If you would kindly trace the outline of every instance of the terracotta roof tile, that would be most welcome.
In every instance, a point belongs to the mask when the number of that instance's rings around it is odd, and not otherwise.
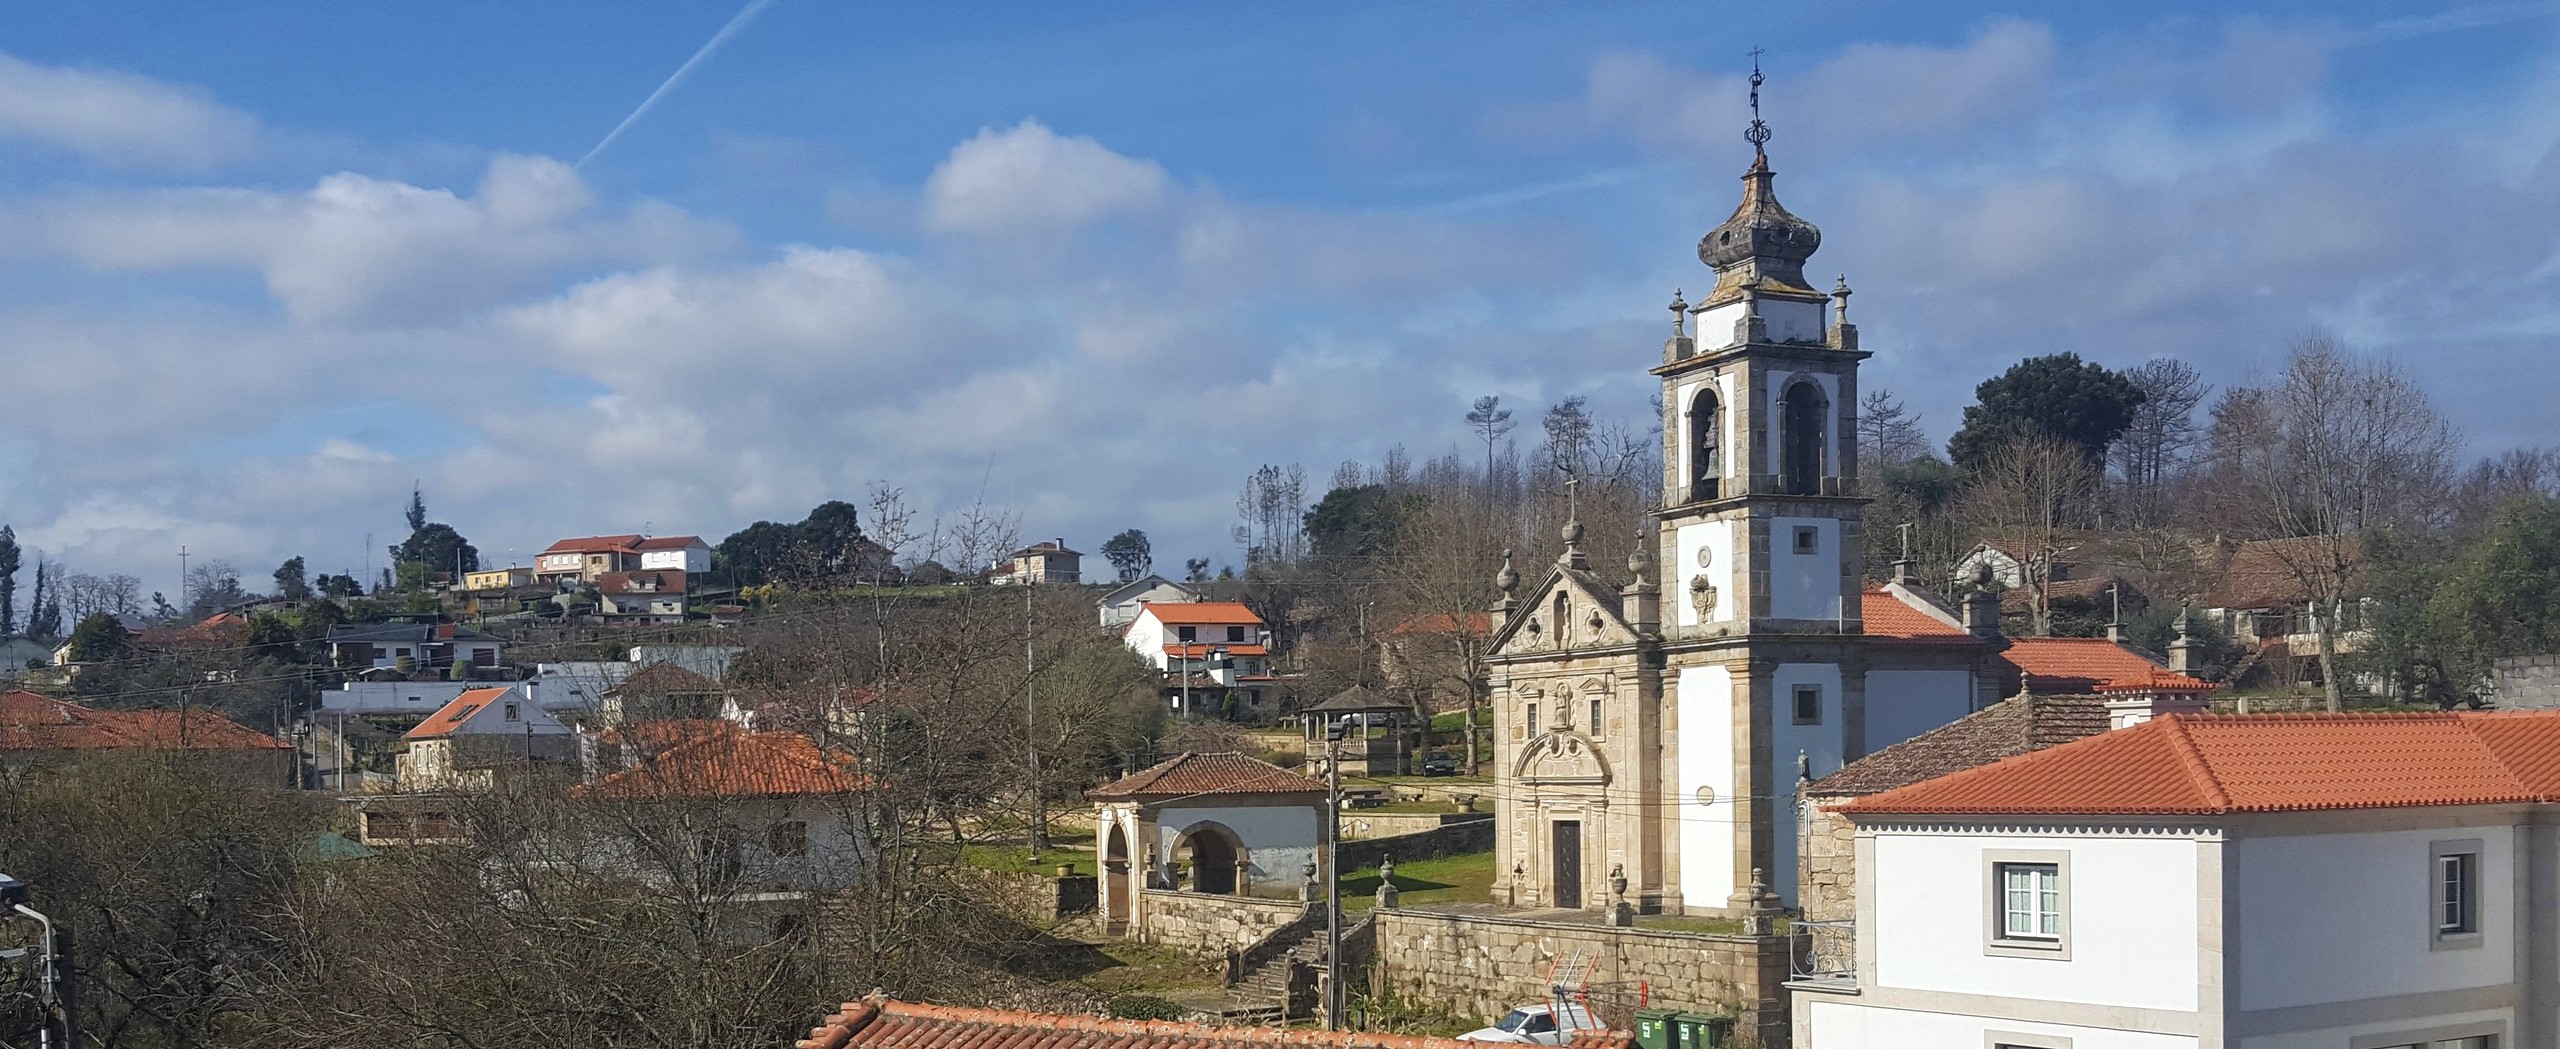
[[[862,788],[864,779],[852,770],[852,758],[840,752],[822,750],[808,737],[792,733],[712,730],[665,748],[633,767],[607,776],[581,790],[598,797],[637,799],[672,797],[758,797],[848,793]]]
[[[947,1049],[1215,1049],[1233,1046],[1298,1046],[1334,1049],[1463,1049],[1473,1043],[1423,1036],[1125,1020],[899,1002],[877,996],[847,1003],[797,1044],[797,1049],[843,1049],[866,1046]],[[1578,1035],[1571,1044],[1582,1049],[1627,1049],[1633,1032],[1605,1031]]]
[[[512,690],[510,685],[466,690],[406,733],[403,739],[418,740],[440,738],[456,731],[481,709]]]
[[[1876,639],[1958,643],[1972,643],[1977,640],[1960,626],[1949,623],[1910,603],[1881,585],[1869,584],[1861,595],[1861,617],[1866,635]]]
[[[577,553],[623,551],[635,549],[646,538],[637,534],[583,537],[560,540],[543,550],[541,554]]]
[[[2161,666],[2131,647],[2102,638],[2021,637],[2010,639],[1999,655],[2016,676],[2004,690],[2022,689],[2037,693],[2082,693],[2106,682],[2144,677]]]
[[[1837,798],[1875,794],[2106,732],[2110,724],[2103,700],[2094,696],[2025,696],[2005,700],[1908,740],[1879,749],[1814,782],[1806,793]]]
[[[1848,812],[1932,814],[2210,815],[2223,813],[2498,804],[2560,800],[2560,711],[2395,715],[2166,715],[2135,726],[1870,796],[1840,806]]]
[[[1209,794],[1273,794],[1322,793],[1325,789],[1321,782],[1238,753],[1185,753],[1087,792],[1089,797],[1100,800]]]
[[[1261,619],[1241,602],[1142,602],[1142,610],[1153,613],[1160,622],[1169,625],[1261,625]]]
[[[286,743],[233,721],[213,711],[150,709],[110,710],[87,707],[25,691],[0,693],[0,751],[75,750],[116,748],[273,750],[286,748]]]
[[[697,545],[709,546],[699,536],[687,536],[666,536],[646,538],[632,545],[634,550],[648,551],[681,550]]]

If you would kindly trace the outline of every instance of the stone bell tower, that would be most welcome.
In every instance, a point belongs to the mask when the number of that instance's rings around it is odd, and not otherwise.
[[[1755,902],[1754,881],[1785,890],[1794,886],[1793,789],[1801,761],[1827,771],[1863,751],[1864,692],[1860,613],[1861,500],[1855,488],[1857,367],[1866,356],[1848,319],[1845,279],[1827,295],[1808,284],[1803,267],[1821,243],[1820,230],[1779,204],[1765,146],[1771,132],[1758,117],[1759,71],[1751,79],[1754,119],[1744,138],[1755,147],[1736,210],[1700,240],[1698,258],[1713,270],[1713,285],[1694,306],[1675,294],[1672,334],[1653,373],[1663,381],[1664,505],[1658,510],[1666,777],[1672,789],[1681,901],[1686,910],[1744,909]]]

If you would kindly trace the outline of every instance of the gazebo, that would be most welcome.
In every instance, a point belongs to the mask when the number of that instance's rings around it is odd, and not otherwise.
[[[1341,723],[1345,729],[1339,751],[1344,774],[1377,776],[1409,774],[1420,725],[1413,704],[1385,697],[1362,686],[1354,686],[1322,702],[1301,709],[1309,756],[1312,762],[1326,753],[1330,725]]]

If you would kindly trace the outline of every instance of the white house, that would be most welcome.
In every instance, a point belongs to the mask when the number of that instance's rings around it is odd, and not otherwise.
[[[441,710],[464,692],[488,688],[488,684],[445,680],[417,681],[400,680],[386,681],[354,680],[320,693],[320,711],[325,714],[426,714]]]
[[[687,535],[646,538],[632,545],[638,554],[638,568],[643,571],[662,570],[683,573],[704,573],[710,570],[711,547],[700,537]]]
[[[610,622],[629,625],[681,623],[688,613],[688,578],[684,572],[669,569],[603,573],[595,579],[598,592],[598,612]]]
[[[1858,899],[1854,927],[1818,925],[1792,984],[1795,1045],[1820,1049],[2492,1049],[2560,1044],[2560,712],[2224,716],[2162,711],[2156,696],[2110,694],[2112,731],[1851,801],[1836,808],[1856,825]]]
[[[517,686],[478,688],[463,692],[403,736],[408,748],[397,757],[396,772],[402,791],[455,789],[487,789],[498,766],[564,759],[576,751],[572,730],[534,704]]]
[[[1186,753],[1087,792],[1098,805],[1097,841],[1106,924],[1118,932],[1145,921],[1142,889],[1174,889],[1222,895],[1290,897],[1301,890],[1309,863],[1320,864],[1327,822],[1325,786],[1307,777],[1237,753]]]
[[[856,884],[868,868],[871,853],[858,796],[866,785],[849,755],[821,748],[807,737],[791,733],[753,732],[723,721],[662,722],[600,734],[598,779],[577,789],[587,800],[632,805],[635,820],[663,823],[695,836],[687,861],[708,868],[686,872],[658,868],[663,854],[633,854],[624,860],[637,875],[650,880],[710,876],[738,902],[771,905],[795,900],[806,890],[840,888]],[[655,822],[639,810],[658,810]]]
[[[395,668],[405,661],[416,671],[446,670],[458,662],[470,667],[496,667],[504,644],[497,637],[451,623],[411,623],[390,622],[341,624],[330,627],[322,639],[327,645],[334,665],[355,668]]]
[[[1161,693],[1178,712],[1187,713],[1221,702],[1231,691],[1246,707],[1259,707],[1276,692],[1277,680],[1270,661],[1269,636],[1258,616],[1240,602],[1148,602],[1143,602],[1123,631],[1124,642],[1166,676]]]
[[[1202,596],[1191,587],[1170,580],[1160,575],[1151,573],[1140,578],[1120,585],[1106,592],[1097,602],[1100,624],[1107,628],[1123,627],[1137,616],[1142,605],[1149,602],[1195,602]]]
[[[636,534],[582,537],[560,540],[540,552],[535,559],[535,574],[539,580],[555,582],[590,582],[605,573],[632,570],[639,564],[636,546],[646,538]]]

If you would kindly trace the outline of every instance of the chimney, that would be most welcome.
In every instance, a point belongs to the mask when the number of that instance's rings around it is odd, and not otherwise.
[[[2111,729],[2129,728],[2168,714],[2202,714],[2211,711],[2207,694],[2219,686],[2171,672],[2155,670],[2145,678],[2122,679],[2099,686],[2094,690],[2104,697]]]
[[[1914,562],[1907,557],[1895,560],[1892,564],[1893,575],[1891,582],[1905,586],[1916,586],[1918,582],[1917,578],[1913,571]]]
[[[1992,572],[1987,564],[1977,565],[1973,589],[1967,594],[1962,607],[1962,624],[1968,633],[1985,640],[1998,640],[2002,634],[2000,622],[1999,596],[1992,586]]]

